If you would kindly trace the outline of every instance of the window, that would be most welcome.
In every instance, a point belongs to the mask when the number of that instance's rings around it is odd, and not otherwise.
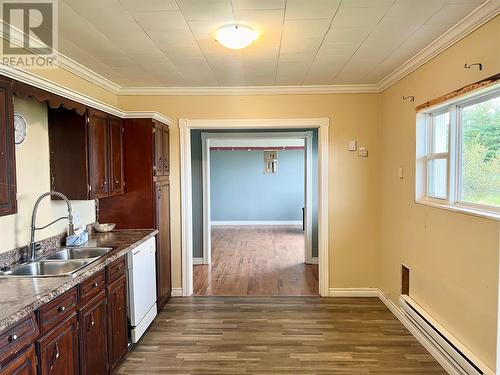
[[[418,202],[479,214],[500,219],[500,84],[492,88],[460,98],[417,115],[417,145],[416,198]]]

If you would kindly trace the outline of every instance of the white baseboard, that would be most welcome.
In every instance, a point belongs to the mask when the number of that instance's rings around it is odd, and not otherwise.
[[[206,264],[205,260],[203,259],[205,258],[193,258],[192,261],[193,261],[193,265],[201,265]]]
[[[284,225],[302,226],[302,221],[301,220],[297,221],[212,221],[209,223],[213,226],[236,226],[253,225],[257,226],[274,225],[279,226],[281,225],[286,226]]]
[[[378,297],[379,289],[377,288],[329,288],[329,297]]]
[[[319,264],[319,258],[317,257],[311,257],[313,258],[306,259],[305,263],[308,264]]]
[[[183,293],[182,288],[172,288],[171,295],[173,297],[182,297],[183,295]]]

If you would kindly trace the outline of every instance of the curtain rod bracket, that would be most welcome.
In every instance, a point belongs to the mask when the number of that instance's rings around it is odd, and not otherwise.
[[[469,69],[474,66],[478,66],[478,67],[481,72],[482,68],[482,63],[475,63],[469,64],[465,63],[464,68]]]

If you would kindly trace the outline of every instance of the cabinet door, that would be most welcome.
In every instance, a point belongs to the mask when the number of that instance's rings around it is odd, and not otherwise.
[[[157,297],[158,311],[162,310],[171,294],[171,270],[170,247],[170,222],[169,181],[164,181],[156,184],[157,212],[157,228],[159,231],[157,238],[156,264],[157,270]]]
[[[154,122],[154,160],[154,166],[155,176],[160,176],[164,174],[163,153],[163,137],[162,124]]]
[[[123,122],[120,118],[110,117],[109,120],[109,135],[110,139],[109,146],[110,168],[110,196],[120,195],[124,194],[124,185],[123,162]]]
[[[39,361],[40,361],[38,375],[65,375],[78,373],[78,336],[77,319],[76,312],[73,316],[57,326],[37,342],[38,353]]]
[[[109,195],[108,161],[108,123],[106,114],[95,110],[89,110],[88,116],[89,158],[89,170],[91,191],[89,196],[92,198],[101,198]]]
[[[12,89],[10,80],[0,78],[0,216],[17,213],[16,190],[16,179],[14,135],[13,114]]]
[[[26,350],[21,353],[4,367],[0,371],[0,375],[36,375],[36,357],[34,345],[30,345]]]
[[[164,125],[162,130],[162,143],[163,165],[163,174],[168,176],[169,172],[169,130],[168,126]]]
[[[80,366],[82,375],[104,375],[108,373],[107,328],[107,304],[106,295],[103,290],[100,295],[80,310]]]
[[[127,300],[126,277],[122,276],[108,288],[108,333],[109,360],[110,370],[114,369],[122,358],[126,355],[128,348],[128,327],[126,307]]]

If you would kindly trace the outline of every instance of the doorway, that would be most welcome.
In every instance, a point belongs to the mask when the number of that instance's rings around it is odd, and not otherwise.
[[[328,234],[326,228],[328,218],[327,213],[327,156],[328,119],[260,120],[183,120],[179,122],[181,130],[181,173],[182,185],[181,189],[182,217],[182,243],[183,287],[182,294],[188,296],[193,294],[193,219],[200,219],[193,216],[193,189],[191,177],[191,130],[207,129],[213,133],[219,129],[226,132],[223,137],[216,133],[213,139],[240,139],[244,134],[231,135],[231,130],[250,129],[253,133],[255,128],[266,132],[267,137],[283,137],[282,129],[303,129],[307,131],[288,131],[290,138],[303,139],[305,152],[308,153],[307,141],[309,129],[317,129],[318,141],[318,236],[317,244],[318,252],[317,262],[319,266],[318,274],[320,295],[328,295],[327,250]],[[212,260],[211,249],[211,230],[207,230],[210,226],[210,209],[209,190],[204,189],[203,198],[203,225],[204,229],[203,242],[204,253],[203,262],[208,263]],[[306,239],[305,244],[306,254],[311,254],[311,212],[311,204],[304,204],[304,210]],[[205,157],[203,164],[203,177],[204,183],[209,176],[209,159]],[[205,154],[210,154],[210,137],[205,136],[203,150]],[[308,189],[305,195],[305,201],[310,200],[311,189]],[[311,180],[311,176],[306,173],[305,181]],[[311,262],[312,255],[304,257]],[[289,230],[288,235],[293,236],[293,230]],[[276,133],[271,132],[276,129]],[[304,170],[308,170],[307,165]]]
[[[317,131],[245,132],[207,132],[196,130],[192,132],[193,214],[193,233],[194,295],[318,295],[317,248],[317,181],[313,180],[317,173],[317,147]],[[196,206],[200,202],[194,196],[201,193],[198,185],[202,185],[202,210]],[[313,132],[316,134],[313,147]],[[202,227],[198,216],[202,216]]]

